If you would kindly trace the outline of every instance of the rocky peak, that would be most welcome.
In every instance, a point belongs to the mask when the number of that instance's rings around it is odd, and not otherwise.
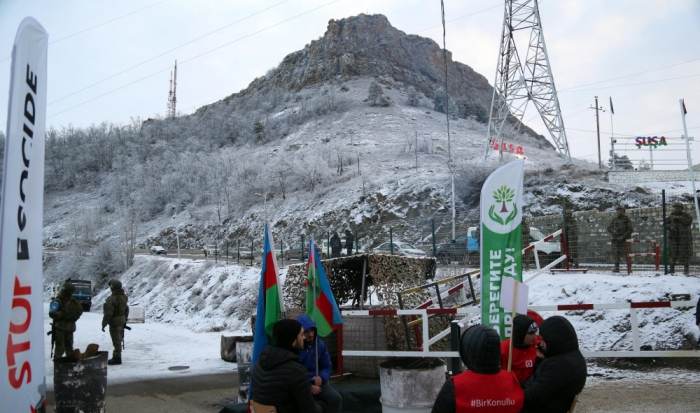
[[[274,87],[284,90],[300,90],[306,87],[331,80],[341,80],[361,76],[379,77],[384,76],[413,87],[428,97],[432,97],[435,90],[444,86],[445,71],[443,51],[433,40],[415,35],[409,35],[393,27],[384,15],[360,15],[338,20],[333,19],[328,22],[327,30],[323,37],[308,44],[304,49],[287,55],[276,69],[266,76],[256,79],[242,94]],[[466,96],[488,108],[490,104],[492,89],[487,80],[467,65],[452,61],[451,53],[447,51],[448,81],[448,93],[454,97]]]

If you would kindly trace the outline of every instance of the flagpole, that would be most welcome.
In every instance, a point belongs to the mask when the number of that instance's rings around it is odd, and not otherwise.
[[[686,111],[683,99],[680,99],[679,102],[684,132],[689,170],[691,182],[693,193],[694,205],[696,214],[696,218],[699,226],[700,226],[700,209],[698,203],[698,197],[695,184],[694,173],[691,154],[689,144],[689,138],[687,130],[685,115],[686,115]]]
[[[316,261],[315,263],[316,255],[314,245],[313,236],[311,236],[310,240],[309,257],[312,257],[309,262],[309,266],[313,265],[314,271],[312,272],[313,282],[312,284],[314,301],[313,322],[315,326],[317,322],[317,313],[318,311],[316,301],[317,298],[316,289],[317,276],[316,271]],[[316,327],[316,333],[314,342],[315,346],[315,376],[319,378],[318,355],[318,327]],[[308,274],[308,267],[307,272]]]

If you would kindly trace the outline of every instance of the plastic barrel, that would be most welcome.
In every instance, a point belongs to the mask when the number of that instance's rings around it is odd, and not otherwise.
[[[54,377],[55,413],[105,413],[105,400],[107,385],[107,366],[108,352],[100,351],[96,356],[76,362],[67,361],[63,358],[54,362]]]
[[[379,400],[382,405],[382,413],[430,413],[437,396],[445,381],[445,364],[441,359],[427,358],[396,358],[380,364],[380,378],[381,396]]]

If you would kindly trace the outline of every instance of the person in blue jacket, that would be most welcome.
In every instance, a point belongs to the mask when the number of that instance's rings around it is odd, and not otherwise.
[[[299,355],[300,362],[307,368],[313,396],[327,404],[329,413],[340,413],[342,405],[342,396],[328,383],[332,372],[332,366],[327,347],[323,340],[316,337],[317,329],[316,325],[308,315],[300,315],[296,320],[301,323],[304,329],[304,346]],[[318,353],[318,373],[317,371],[316,356]]]

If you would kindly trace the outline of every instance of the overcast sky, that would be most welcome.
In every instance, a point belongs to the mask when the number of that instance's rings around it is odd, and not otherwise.
[[[431,38],[443,45],[439,0],[259,0],[255,1],[191,0],[122,0],[118,1],[40,0],[0,0],[0,123],[5,131],[11,48],[17,28],[24,16],[34,16],[50,34],[47,126],[85,126],[100,122],[128,123],[132,117],[144,119],[165,114],[171,67],[178,60],[177,110],[184,114],[245,88],[252,80],[278,65],[284,57],[325,34],[328,21],[365,13],[386,15],[393,26],[404,32]],[[648,148],[637,149],[633,143],[636,136],[680,137],[683,132],[678,99],[686,98],[688,135],[700,137],[700,0],[542,0],[540,6],[543,30],[563,114],[572,156],[594,161],[598,159],[595,112],[592,108],[595,95],[606,112],[600,114],[601,146],[606,160],[611,129],[619,138],[616,150],[636,160],[650,157]],[[504,0],[445,0],[448,48],[456,61],[469,65],[493,83],[502,28]],[[672,163],[667,167],[677,170],[686,159],[681,140],[675,139],[676,146],[660,147],[654,155],[655,169],[662,169],[661,163]],[[543,135],[549,136],[535,112],[529,109],[524,121]],[[700,141],[692,150],[694,163],[700,162]],[[608,98],[612,97],[615,113],[611,124]],[[517,34],[525,40],[526,31]]]

